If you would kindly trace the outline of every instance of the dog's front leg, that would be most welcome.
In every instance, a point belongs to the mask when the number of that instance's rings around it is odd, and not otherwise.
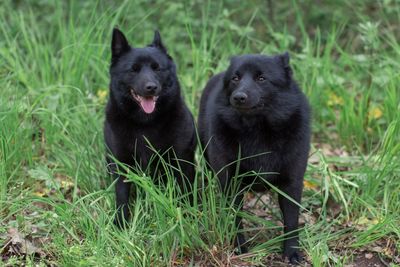
[[[131,183],[126,181],[124,176],[119,176],[116,185],[116,204],[117,212],[115,220],[114,219],[114,224],[120,228],[125,228],[123,227],[127,224],[129,217],[129,199]]]
[[[238,253],[247,253],[248,251],[247,245],[245,244],[246,242],[244,235],[241,232],[243,228],[242,216],[237,215],[235,218],[235,224],[238,231],[237,235],[235,239],[235,245],[238,249]],[[238,212],[242,211],[244,194],[240,192],[235,198],[234,203],[235,207],[234,207]]]
[[[298,225],[299,213],[300,209],[298,205],[301,201],[302,189],[303,191],[302,178],[300,183],[290,182],[279,187],[281,191],[290,197],[298,203],[297,205],[291,200],[279,193],[279,204],[282,212],[283,218],[285,238],[284,243],[284,249],[283,253],[284,257],[288,257],[289,261],[293,264],[299,263],[301,261],[301,257],[298,250],[299,242],[298,229]]]
[[[229,197],[228,198],[234,194],[234,209],[238,212],[242,211],[244,195],[242,191],[239,194],[235,195],[236,192],[230,192],[236,188],[234,184],[233,178],[234,179],[231,175],[235,171],[229,168],[225,168],[227,169],[220,171],[218,176],[221,190],[225,197]],[[248,252],[244,235],[241,233],[243,226],[242,217],[236,214],[235,219],[235,225],[238,232],[234,240],[234,245],[237,250],[239,254]],[[239,190],[241,188],[239,185]]]

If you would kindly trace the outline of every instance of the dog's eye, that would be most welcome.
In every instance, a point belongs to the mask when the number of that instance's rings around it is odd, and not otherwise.
[[[160,65],[157,63],[155,62],[151,64],[151,68],[155,71],[161,70],[160,69]]]
[[[231,80],[235,82],[238,82],[240,80],[238,76],[233,76]]]
[[[134,64],[131,69],[133,72],[139,72],[140,70],[140,65],[138,64]]]
[[[257,81],[260,81],[261,82],[266,80],[265,77],[261,76],[260,75],[257,79]]]

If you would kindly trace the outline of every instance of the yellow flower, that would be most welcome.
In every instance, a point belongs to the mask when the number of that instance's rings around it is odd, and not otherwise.
[[[378,218],[373,218],[371,219],[363,216],[359,218],[354,222],[358,225],[372,226],[378,224],[381,220]]]
[[[46,194],[43,192],[33,192],[33,195],[40,197],[42,197]]]
[[[303,184],[306,189],[318,190],[316,189],[318,189],[318,185],[313,182],[305,180],[304,180]]]
[[[39,190],[32,193],[33,195],[39,197],[43,197],[47,195],[49,190],[45,189],[47,190]]]
[[[61,187],[69,189],[70,188],[74,186],[74,183],[70,181],[64,180],[63,179],[60,183]]]
[[[108,90],[98,90],[97,92],[97,96],[100,103],[104,103],[105,100],[108,94]]]
[[[345,104],[344,103],[344,102],[343,98],[339,96],[332,92],[331,94],[330,92],[329,98],[327,102],[328,106],[341,105]]]
[[[383,112],[379,107],[375,107],[371,109],[370,110],[368,114],[368,116],[370,120],[373,119],[378,119],[382,117],[383,113]]]

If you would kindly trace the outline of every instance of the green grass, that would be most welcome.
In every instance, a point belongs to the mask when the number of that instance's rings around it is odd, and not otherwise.
[[[143,46],[151,41],[154,29],[160,29],[165,44],[176,62],[185,100],[196,117],[202,89],[210,76],[226,68],[232,55],[248,53],[262,53],[273,54],[289,50],[296,78],[309,99],[313,110],[313,148],[308,169],[302,206],[304,226],[301,230],[302,251],[313,266],[342,266],[355,262],[358,253],[371,252],[393,266],[399,266],[400,212],[400,49],[398,23],[400,16],[400,5],[395,1],[328,1],[325,5],[307,1],[290,1],[278,4],[272,1],[178,1],[174,3],[160,1],[128,1],[117,3],[110,1],[50,1],[3,1],[0,5],[0,250],[4,265],[54,264],[64,266],[154,266],[202,264],[217,265],[229,262],[240,264],[248,263],[270,266],[280,252],[282,239],[275,192],[270,203],[257,202],[271,219],[265,220],[245,210],[243,215],[248,223],[245,230],[251,240],[252,254],[235,256],[229,241],[237,231],[232,223],[235,213],[231,201],[219,195],[213,175],[206,170],[201,151],[197,152],[198,172],[196,182],[200,187],[200,197],[192,207],[177,196],[172,179],[164,186],[158,187],[142,174],[129,173],[128,178],[138,186],[138,194],[131,207],[133,216],[130,226],[126,231],[117,231],[112,223],[115,210],[113,182],[106,173],[102,126],[109,80],[110,40],[112,28],[117,25],[125,32],[133,46]],[[10,255],[10,229],[15,229],[37,249],[36,253]]]

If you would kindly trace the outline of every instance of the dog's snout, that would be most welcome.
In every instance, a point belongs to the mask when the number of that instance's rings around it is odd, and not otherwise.
[[[145,88],[147,92],[148,93],[155,93],[158,88],[157,84],[153,82],[148,82],[145,84]]]
[[[246,93],[242,92],[238,92],[233,95],[233,100],[234,100],[236,104],[242,104],[246,103],[246,101],[248,97]]]

